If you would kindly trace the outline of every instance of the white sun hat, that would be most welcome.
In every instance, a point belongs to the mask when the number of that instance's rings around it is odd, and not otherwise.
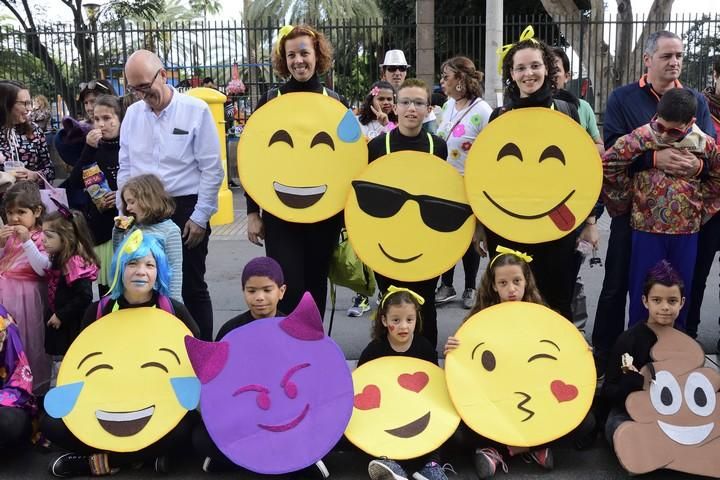
[[[381,67],[388,66],[410,66],[407,62],[403,50],[394,49],[396,50],[388,50],[385,54],[384,60],[382,64],[380,64]]]

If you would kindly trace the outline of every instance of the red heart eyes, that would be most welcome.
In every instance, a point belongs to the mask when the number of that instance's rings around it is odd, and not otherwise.
[[[413,374],[401,374],[398,378],[398,382],[400,386],[404,388],[412,391],[418,393],[428,384],[429,380],[429,376],[424,372],[416,372]]]
[[[367,385],[362,392],[354,396],[354,407],[360,410],[368,410],[380,407],[380,389],[375,385]]]

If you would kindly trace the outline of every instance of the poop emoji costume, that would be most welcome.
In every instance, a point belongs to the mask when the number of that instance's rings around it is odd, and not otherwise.
[[[668,328],[657,331],[657,342],[650,351],[653,362],[640,369],[645,379],[644,390],[631,393],[626,400],[626,408],[633,421],[624,422],[616,430],[613,437],[614,447],[619,460],[625,469],[634,474],[641,474],[664,468],[693,474],[720,477],[720,376],[713,368],[703,367],[705,359],[703,351],[693,339],[675,329]]]

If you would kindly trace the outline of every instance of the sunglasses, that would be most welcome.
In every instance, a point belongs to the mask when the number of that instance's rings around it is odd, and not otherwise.
[[[393,66],[386,66],[385,69],[390,72],[393,73],[397,71],[404,72],[408,70],[407,66],[400,65],[397,65]]]
[[[657,114],[650,120],[650,126],[652,130],[659,134],[667,135],[667,136],[676,141],[679,141],[686,137],[692,130],[693,125],[695,122],[695,118],[691,121],[686,129],[670,128],[666,127],[661,123],[657,122]]]
[[[388,218],[396,215],[407,201],[413,200],[418,203],[422,220],[430,228],[439,232],[448,233],[458,230],[473,213],[469,205],[427,195],[413,195],[401,189],[364,181],[353,181],[352,185],[356,195],[359,207],[364,213],[377,218]]]
[[[94,80],[89,82],[83,82],[79,84],[79,88],[81,93],[87,90],[94,90],[98,89],[109,93],[109,89],[107,86],[100,82]]]

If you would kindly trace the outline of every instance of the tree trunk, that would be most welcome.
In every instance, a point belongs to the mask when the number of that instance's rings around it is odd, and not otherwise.
[[[613,88],[628,83],[630,78],[636,78],[637,62],[632,62],[631,59],[633,39],[633,28],[634,30],[632,7],[630,0],[617,0],[617,6],[618,12],[617,19],[617,31],[615,41],[615,60],[611,79]]]
[[[74,99],[73,93],[66,79],[47,49],[40,39],[36,32],[28,32],[26,39],[26,46],[29,52],[41,61],[42,64],[54,82],[58,91],[66,103],[70,112],[71,116],[75,117],[78,111],[78,107],[77,103]]]

